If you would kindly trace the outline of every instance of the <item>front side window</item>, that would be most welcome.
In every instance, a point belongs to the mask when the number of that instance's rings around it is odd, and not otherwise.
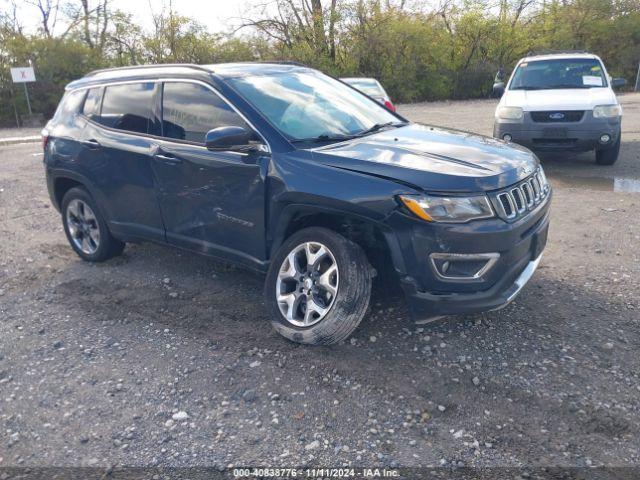
[[[520,63],[514,74],[509,89],[514,90],[568,89],[606,87],[607,83],[606,77],[601,64],[597,59],[585,58],[563,58],[559,59],[538,60]]]
[[[228,79],[229,83],[249,102],[277,128],[292,141],[301,141],[314,138],[329,138],[359,134],[379,125],[399,122],[398,118],[393,115],[384,107],[332,78],[318,72],[305,70],[271,74],[243,76]]]
[[[240,126],[248,130],[250,129],[240,116],[216,94],[205,86],[199,84],[183,82],[166,82],[163,87],[162,106],[162,116],[163,136],[168,138],[203,144],[206,133],[212,129],[224,126]]]
[[[154,83],[137,83],[107,86],[105,90],[99,122],[108,127],[138,133],[154,133],[154,127],[155,123],[153,109]]]

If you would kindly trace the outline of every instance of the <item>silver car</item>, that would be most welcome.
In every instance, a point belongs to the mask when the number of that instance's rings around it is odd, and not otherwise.
[[[348,78],[341,78],[340,80],[346,83],[379,102],[391,111],[395,112],[396,110],[387,93],[379,82],[375,78],[357,77],[352,77]]]

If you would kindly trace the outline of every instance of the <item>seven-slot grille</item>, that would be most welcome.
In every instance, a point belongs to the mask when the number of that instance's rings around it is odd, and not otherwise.
[[[569,110],[567,111],[534,111],[530,112],[531,117],[534,122],[540,122],[544,123],[553,122],[579,122],[582,118],[585,111]]]
[[[536,208],[546,197],[549,191],[549,186],[543,171],[540,167],[535,173],[522,182],[508,189],[498,193],[494,198],[494,204],[499,216],[505,220],[512,221],[520,218]]]

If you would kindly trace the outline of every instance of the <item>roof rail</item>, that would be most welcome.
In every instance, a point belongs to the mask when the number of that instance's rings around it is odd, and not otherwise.
[[[308,65],[302,63],[297,61],[285,60],[272,60],[274,61],[265,60],[258,63],[269,63],[280,64],[297,66],[304,67],[308,67]]]
[[[297,66],[301,67],[312,68],[307,65],[300,62],[288,60],[251,60],[249,61],[245,61],[229,62],[236,64],[277,64]]]
[[[117,67],[93,70],[86,74],[85,77],[89,77],[94,76],[98,74],[108,72],[123,71],[139,69],[148,69],[168,67],[183,67],[188,68],[197,69],[202,71],[211,72],[211,70],[204,67],[196,64],[176,63],[170,64],[154,64],[134,65],[121,67]]]
[[[548,55],[557,54],[590,54],[590,52],[583,50],[557,50],[550,49],[546,50],[534,51],[529,51],[526,56]]]

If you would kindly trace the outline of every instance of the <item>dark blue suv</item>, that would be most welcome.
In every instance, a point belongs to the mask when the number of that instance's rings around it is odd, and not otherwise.
[[[310,344],[329,344],[345,339],[361,322],[370,301],[372,277],[377,274],[402,285],[412,312],[417,319],[498,309],[513,299],[533,274],[546,243],[551,192],[537,158],[527,149],[477,135],[411,123],[350,86],[312,69],[288,63],[239,63],[203,66],[189,65],[156,65],[97,71],[69,84],[57,112],[43,132],[47,181],[52,203],[60,210],[68,242],[83,260],[98,262],[122,253],[126,242],[152,241],[222,258],[266,273],[264,301],[277,331],[293,341]]]

